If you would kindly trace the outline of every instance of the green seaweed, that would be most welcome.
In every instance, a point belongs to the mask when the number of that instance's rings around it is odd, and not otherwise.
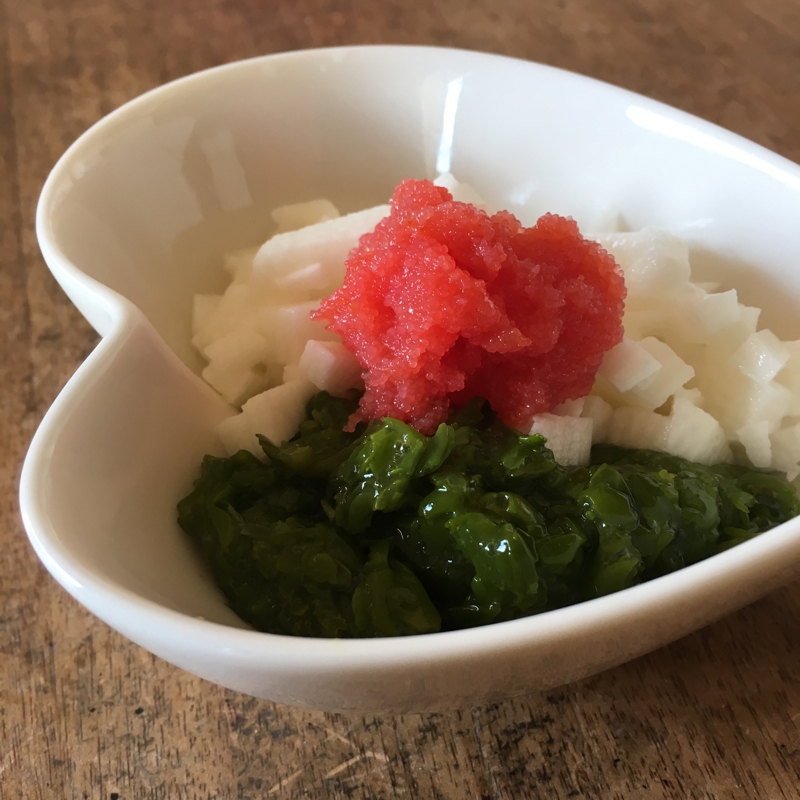
[[[205,457],[193,491],[178,504],[178,522],[196,543],[235,612],[260,631],[315,637],[399,636],[468,627],[527,616],[625,589],[720,553],[798,515],[800,504],[795,487],[778,475],[732,465],[704,466],[667,454],[601,445],[593,448],[591,466],[568,470],[557,465],[542,436],[520,434],[500,423],[482,401],[473,401],[429,437],[392,418],[343,431],[356,401],[336,399],[323,392],[312,398],[297,436],[277,447],[261,436],[265,461],[243,450],[229,458]]]

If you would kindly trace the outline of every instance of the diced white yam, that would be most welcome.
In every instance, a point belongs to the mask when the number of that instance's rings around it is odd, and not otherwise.
[[[303,380],[295,380],[267,390],[251,398],[244,404],[241,414],[228,418],[220,424],[218,431],[224,446],[230,455],[243,448],[261,457],[262,453],[256,434],[262,434],[277,445],[293,437],[305,415],[305,405],[317,390],[310,382]]]
[[[664,308],[648,308],[641,310],[633,310],[626,308],[623,320],[625,333],[629,338],[638,341],[649,336],[655,336],[665,339],[668,332],[674,331],[679,322],[675,307],[666,307]],[[675,304],[679,308],[681,304]]]
[[[584,397],[572,400],[568,400],[555,407],[552,411],[553,414],[561,416],[570,416],[577,417],[582,416],[582,412],[586,398]]]
[[[546,413],[534,416],[530,430],[530,434],[540,434],[546,438],[548,447],[553,453],[555,461],[562,466],[581,466],[589,463],[592,440],[592,420],[587,418],[568,416],[559,416],[554,414]]]
[[[612,406],[601,397],[594,395],[588,395],[584,400],[581,416],[592,420],[593,424],[592,429],[593,443],[605,442],[610,420],[614,410]]]
[[[473,187],[468,184],[457,181],[451,173],[442,173],[433,181],[435,185],[445,188],[450,192],[456,202],[457,201],[474,205],[485,210],[487,207],[484,201]]]
[[[623,270],[629,298],[638,296],[669,297],[679,291],[689,282],[690,272],[688,248],[680,239],[665,231],[648,227],[637,232],[609,234],[599,238],[600,244],[613,255]]]
[[[277,322],[277,313],[280,306],[272,304],[264,304],[257,312],[255,318],[255,327],[267,340],[270,344],[270,360],[275,360],[274,349],[273,345],[278,337]]]
[[[791,353],[778,338],[768,329],[764,329],[749,336],[741,346],[730,358],[731,365],[739,369],[742,373],[761,384],[769,383],[781,370],[788,361]]]
[[[338,397],[344,396],[352,389],[363,388],[362,368],[352,352],[340,342],[312,340],[307,342],[298,365],[300,372],[319,389]]]
[[[216,308],[209,318],[201,331],[193,337],[192,342],[197,349],[204,351],[207,346],[216,339],[220,338],[253,318],[256,300],[247,286],[242,284],[232,283],[226,290]]]
[[[781,426],[781,422],[788,413],[792,405],[794,397],[788,389],[775,381],[768,384],[760,384],[745,377],[745,385],[738,394],[729,398],[727,417],[729,423],[725,425],[730,429],[737,430],[748,423],[761,420],[768,421],[771,431],[775,431]]]
[[[628,404],[626,395],[620,392],[608,381],[598,374],[592,388],[592,396],[597,396],[601,398],[613,408],[629,405]]]
[[[677,398],[674,403],[668,426],[666,448],[667,452],[697,462],[708,465],[732,461],[732,455],[725,432],[720,424],[714,417],[685,399]]]
[[[264,390],[268,384],[268,378],[265,372],[239,367],[227,367],[212,363],[205,367],[202,373],[202,378],[221,394],[226,401],[233,405],[239,405],[254,394]]]
[[[717,333],[739,322],[742,317],[741,305],[739,304],[736,291],[732,290],[720,293],[709,294],[699,289],[681,308],[687,329],[685,335],[689,340],[700,343],[708,342]]]
[[[232,331],[216,340],[205,348],[204,353],[209,361],[213,363],[220,369],[249,369],[269,358],[269,347],[266,338],[251,328],[242,327]]]
[[[749,421],[748,410],[739,408],[736,400],[748,391],[752,382],[738,370],[730,366],[727,359],[728,353],[721,352],[717,347],[708,345],[693,362],[696,368],[696,374],[692,384],[701,391],[703,396],[703,408],[716,417],[727,431],[733,432]]]
[[[231,329],[241,322],[242,313],[251,309],[255,299],[251,288],[244,284],[231,283],[223,294],[222,299],[218,307],[215,317],[229,325]]]
[[[654,373],[639,382],[629,390],[628,394],[638,405],[653,410],[664,404],[671,395],[694,377],[695,372],[693,367],[687,364],[666,344],[653,337],[647,337],[638,344],[658,363],[660,368]]]
[[[786,473],[789,480],[794,480],[800,473],[800,424],[796,424],[789,427],[781,429],[771,435],[771,440],[773,456],[772,467]]]
[[[697,309],[706,293],[688,282],[683,288],[668,296],[633,297],[626,301],[626,307],[623,321],[626,334],[637,341],[652,336],[664,342],[681,354],[687,345],[698,346],[709,337],[698,321],[702,312]]]
[[[709,359],[716,363],[723,362],[727,364],[729,359],[752,334],[756,333],[760,313],[760,309],[746,306],[740,303],[739,306],[740,316],[739,320],[711,335],[706,343],[706,353]]]
[[[667,417],[646,409],[633,407],[623,407],[614,410],[609,421],[605,440],[609,443],[623,447],[650,449],[664,452],[666,450],[669,421]]]
[[[709,306],[707,298],[713,297],[692,284],[687,284],[684,288],[671,295],[658,298],[634,298],[626,305],[624,318],[625,332],[633,339],[639,341],[651,335],[669,345],[679,355],[713,341],[719,330],[723,330],[738,321],[740,317],[739,305],[734,296],[728,295],[721,302],[714,300]]]
[[[731,325],[721,329],[709,338],[708,344],[714,354],[714,358],[727,360],[752,334],[756,333],[760,313],[760,309],[746,306],[739,303],[740,319]]]
[[[756,307],[751,307],[740,304],[740,309],[743,323],[753,332],[757,329],[758,321],[762,310]]]
[[[218,427],[218,433],[228,455],[232,455],[241,450],[247,450],[264,460],[264,454],[259,444],[253,429],[253,421],[241,412],[224,420]]]
[[[253,278],[257,284],[275,280],[289,273],[312,264],[319,264],[328,277],[329,284],[338,286],[344,278],[344,260],[363,234],[371,231],[389,212],[389,205],[384,205],[311,225],[298,230],[277,234],[262,245],[253,262]]]
[[[701,408],[703,404],[703,396],[701,391],[697,388],[691,388],[681,387],[674,392],[674,398],[681,398]]]
[[[242,282],[246,282],[249,277],[251,271],[254,258],[260,247],[252,247],[231,252],[225,255],[223,259],[223,264],[225,269],[231,276],[234,281]]]
[[[271,213],[272,220],[278,225],[278,233],[293,231],[304,227],[340,217],[339,209],[329,200],[324,198],[309,201],[285,205],[275,208]]]
[[[606,352],[597,374],[605,379],[620,392],[625,392],[657,372],[661,367],[661,362],[639,343],[625,336],[621,342]]]
[[[222,295],[196,294],[193,299],[192,324],[192,335],[196,337],[200,336],[202,332],[209,324],[220,304],[222,299]]]
[[[748,423],[740,428],[736,433],[739,442],[744,446],[746,455],[752,466],[759,468],[770,468],[772,461],[772,455],[770,437],[769,423],[764,420]]]
[[[701,327],[708,333],[714,333],[726,327],[739,321],[742,317],[742,307],[738,302],[738,297],[735,288],[724,292],[707,293],[699,301],[699,312]]]
[[[293,293],[321,293],[328,284],[328,277],[321,264],[315,263],[280,276],[275,281],[276,288]]]
[[[327,330],[324,322],[310,320],[310,312],[318,307],[319,301],[306,302],[263,310],[259,316],[259,324],[262,331],[272,343],[271,358],[281,364],[297,364],[309,339],[326,340],[337,340],[339,336]]]

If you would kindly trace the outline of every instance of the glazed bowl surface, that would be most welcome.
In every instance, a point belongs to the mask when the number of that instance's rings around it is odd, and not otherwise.
[[[495,207],[509,209],[528,224],[547,211],[573,216],[587,232],[619,223],[633,230],[650,224],[670,229],[690,243],[694,272],[737,289],[741,300],[764,309],[761,322],[786,339],[800,339],[800,167],[742,138],[679,111],[600,82],[537,64],[473,52],[413,47],[364,47],[296,52],[233,63],[170,83],[125,105],[95,125],[66,152],[47,179],[38,207],[37,232],[47,266],[103,339],[57,398],[32,442],[21,481],[21,509],[30,540],[48,570],[85,607],[136,643],[196,675],[251,695],[316,708],[394,713],[466,707],[567,683],[653,650],[777,588],[797,573],[800,562],[800,518],[699,564],[625,591],[546,614],[470,630],[382,640],[312,640],[254,632],[230,611],[176,521],[175,504],[190,488],[203,453],[222,453],[215,426],[232,411],[198,376],[202,364],[189,343],[192,294],[224,289],[223,253],[263,242],[273,231],[269,211],[279,205],[328,196],[344,212],[384,202],[400,179],[451,171]]]

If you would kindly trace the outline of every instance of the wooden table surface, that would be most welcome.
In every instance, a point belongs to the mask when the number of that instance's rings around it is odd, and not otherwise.
[[[35,203],[48,170],[74,138],[107,112],[151,87],[206,67],[259,54],[327,45],[386,42],[435,44],[485,50],[536,60],[592,75],[693,112],[800,162],[800,2],[796,0],[557,0],[419,0],[0,0],[0,323],[4,344],[0,356],[0,791],[3,800],[77,798],[97,800],[243,798],[615,798],[800,798],[800,582],[671,646],[601,675],[550,693],[450,714],[379,718],[306,712],[243,696],[193,677],[133,645],[84,611],[52,580],[36,560],[23,533],[16,498],[21,460],[37,424],[57,393],[98,340],[56,285],[39,255],[33,228]]]

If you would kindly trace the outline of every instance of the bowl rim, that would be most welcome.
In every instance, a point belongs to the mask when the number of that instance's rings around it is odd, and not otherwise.
[[[56,527],[46,513],[42,499],[43,480],[53,437],[80,402],[83,387],[108,367],[132,329],[145,316],[130,301],[82,272],[59,248],[48,216],[76,157],[153,102],[220,74],[244,69],[266,62],[306,61],[359,51],[382,58],[389,53],[424,51],[458,54],[480,61],[503,61],[548,75],[559,75],[592,90],[612,93],[742,152],[753,167],[782,173],[800,187],[800,166],[748,139],[688,113],[607,82],[556,67],[507,56],[461,49],[412,45],[357,45],[283,52],[234,61],[178,78],[133,98],[93,124],[61,155],[44,183],[36,211],[36,235],[49,267],[56,277],[79,285],[108,309],[107,321],[90,320],[104,337],[63,388],[42,421],[30,445],[20,479],[20,511],[31,545],[48,570],[67,591],[101,618],[108,620],[98,609],[115,607],[114,617],[136,618],[138,627],[155,626],[163,629],[163,635],[204,642],[203,649],[224,652],[242,662],[280,663],[308,670],[310,664],[322,665],[321,670],[407,665],[489,654],[576,637],[612,620],[617,626],[698,593],[712,593],[715,585],[751,574],[758,564],[765,569],[792,544],[800,557],[800,517],[704,561],[616,593],[536,615],[480,627],[413,636],[372,639],[320,639],[259,632],[196,618],[151,601],[84,566],[59,539]]]

